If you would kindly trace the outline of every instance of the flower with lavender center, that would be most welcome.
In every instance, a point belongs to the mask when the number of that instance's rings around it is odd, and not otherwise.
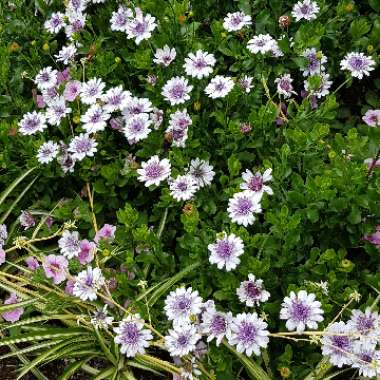
[[[209,76],[212,72],[216,62],[214,55],[205,51],[198,50],[194,53],[189,53],[188,57],[185,60],[184,68],[187,75],[199,79]]]
[[[377,109],[373,110],[368,110],[362,118],[362,119],[368,126],[373,127],[380,126],[380,109]]]
[[[20,133],[24,135],[31,135],[37,132],[41,132],[47,128],[45,116],[41,113],[37,113],[36,111],[32,111],[34,112],[24,114],[22,119],[18,124],[20,128],[19,129]]]
[[[229,235],[223,233],[222,236],[217,237],[215,243],[209,244],[208,249],[210,253],[209,260],[211,264],[216,264],[219,270],[225,268],[227,272],[235,269],[239,265],[240,261],[240,257],[244,252],[244,245],[243,240],[239,237],[232,233]]]
[[[20,225],[26,230],[34,226],[35,226],[35,220],[32,214],[28,211],[24,211],[26,210],[22,211],[20,217],[19,216]]]
[[[161,49],[157,49],[154,56],[153,62],[159,65],[161,65],[167,68],[176,57],[176,52],[175,48],[171,48],[167,45],[166,45]]]
[[[296,93],[293,88],[292,84],[293,80],[290,75],[291,74],[285,74],[275,79],[275,84],[277,84],[277,90],[278,94],[282,95],[286,98],[293,96],[291,95]]]
[[[256,277],[252,274],[248,274],[248,280],[241,282],[240,286],[236,292],[239,298],[240,302],[245,303],[249,307],[259,306],[259,304],[267,301],[270,297],[270,293],[263,288],[263,280],[254,278]]]
[[[255,193],[260,194],[261,196],[265,193],[270,194],[268,195],[273,195],[273,191],[271,187],[265,184],[272,180],[272,169],[270,168],[265,170],[263,174],[257,171],[254,175],[248,168],[242,175],[243,182],[240,186],[241,189],[251,191]]]
[[[110,118],[111,115],[102,107],[97,104],[93,104],[86,112],[85,114],[81,116],[81,122],[84,123],[82,127],[86,132],[88,134],[92,134],[97,132],[102,131],[106,128],[107,122]]]
[[[131,9],[123,7],[124,6],[119,6],[118,10],[116,12],[112,12],[112,15],[110,21],[111,26],[111,30],[116,31],[126,32],[128,23],[130,22],[133,17],[133,13]]]
[[[186,355],[195,350],[197,342],[200,340],[201,336],[197,331],[197,329],[194,325],[185,323],[187,324],[174,325],[174,328],[169,330],[168,334],[165,338],[165,344],[166,348],[171,356],[174,357],[178,356],[181,357]]]
[[[55,56],[58,62],[62,62],[64,65],[68,65],[70,62],[74,60],[75,56],[77,53],[77,49],[75,45],[73,44],[69,44],[68,46],[64,46],[59,52],[56,56],[55,54]]]
[[[51,67],[49,66],[44,68],[36,75],[35,82],[39,90],[48,89],[56,86],[57,82],[57,70],[55,70]]]
[[[260,202],[262,197],[260,193],[249,191],[251,190],[247,190],[237,193],[235,193],[233,197],[230,198],[227,211],[232,221],[233,222],[246,227],[249,225],[253,224],[256,219],[254,215],[262,211]]]
[[[341,70],[347,70],[351,73],[352,77],[357,77],[355,78],[361,79],[365,76],[370,76],[370,71],[374,70],[375,62],[371,57],[367,56],[362,53],[354,52],[349,52],[340,63]]]
[[[330,75],[325,73],[322,73],[318,76],[319,80],[319,85],[317,88],[313,88],[310,84],[310,80],[305,80],[304,82],[305,90],[313,96],[318,98],[322,98],[330,93],[330,89],[333,82],[328,79],[330,79]]]
[[[358,369],[359,375],[367,378],[373,378],[380,374],[380,351],[376,349],[376,345],[369,345],[365,343],[361,342],[355,342],[354,347],[352,361],[351,366]]]
[[[105,111],[109,113],[122,110],[127,107],[128,102],[131,98],[132,94],[128,91],[124,91],[122,86],[118,86],[109,89],[102,97],[102,101],[105,103],[103,107]]]
[[[89,266],[87,269],[81,272],[77,275],[73,289],[73,294],[79,298],[84,301],[88,300],[93,301],[97,299],[97,292],[101,287],[105,285],[105,279],[102,274],[101,270],[97,267],[93,268]]]
[[[114,328],[114,332],[116,333],[114,340],[115,343],[121,345],[120,352],[128,357],[133,357],[137,354],[144,354],[147,347],[149,347],[150,341],[154,338],[149,330],[144,328],[145,321],[141,318],[139,314],[130,314],[120,322],[118,327]]]
[[[70,142],[68,150],[71,154],[73,159],[80,161],[87,157],[93,157],[97,150],[97,142],[86,134],[81,134],[73,138]]]
[[[57,34],[62,28],[65,24],[64,18],[64,14],[60,12],[54,12],[49,19],[45,21],[44,26],[45,29],[49,32],[53,34]]]
[[[364,312],[357,310],[352,310],[352,314],[350,319],[347,323],[347,326],[354,332],[360,335],[360,339],[366,342],[373,342],[376,346],[376,342],[379,340],[380,328],[380,317],[378,313],[370,309],[372,308],[367,307]]]
[[[161,125],[163,121],[164,117],[164,112],[161,110],[155,107],[150,114],[150,119],[152,120],[154,129],[158,129]]]
[[[201,311],[202,303],[202,299],[199,295],[198,291],[193,291],[191,287],[187,288],[182,287],[170,292],[165,301],[165,305],[164,309],[168,319],[178,322],[189,322],[192,315],[198,315]]]
[[[55,126],[59,126],[61,122],[67,115],[71,113],[71,108],[66,106],[66,102],[64,97],[62,96],[58,96],[50,102],[48,103],[48,107],[46,111],[46,117],[49,124]]]
[[[96,103],[97,99],[101,99],[103,96],[103,91],[105,87],[104,83],[101,79],[97,78],[93,78],[88,81],[84,83],[81,84],[80,95],[82,103],[89,105],[95,104]]]
[[[323,336],[322,341],[322,354],[328,357],[331,364],[335,365],[340,368],[344,365],[348,365],[352,364],[354,343],[351,328],[342,321],[338,322],[335,322],[328,326],[326,330],[326,335]]]
[[[91,319],[91,324],[97,329],[105,329],[109,326],[112,325],[114,319],[113,317],[108,315],[107,311],[108,305],[104,305],[104,307],[103,308],[96,311]]]
[[[252,20],[251,16],[247,15],[244,12],[240,11],[239,12],[229,13],[227,13],[227,15],[224,19],[223,26],[228,32],[232,32],[241,30],[243,28],[252,24]]]
[[[172,78],[168,80],[162,89],[162,94],[166,101],[170,103],[172,106],[184,103],[190,99],[190,95],[189,95],[193,88],[193,86],[188,84],[188,80],[184,77],[177,77]]]
[[[231,325],[233,318],[231,311],[226,313],[217,311],[214,306],[207,307],[202,314],[202,323],[201,325],[202,333],[207,336],[207,342],[210,342],[214,339],[216,339],[216,345],[219,346],[222,341],[224,337],[229,338],[231,334]]]
[[[79,96],[81,89],[81,82],[76,80],[71,81],[67,82],[64,90],[63,95],[65,99],[66,100],[70,102],[74,101],[77,96]]]
[[[189,200],[193,197],[198,188],[198,187],[192,176],[188,174],[184,175],[179,175],[174,179],[170,179],[169,182],[170,193],[173,198],[177,201]]]
[[[57,285],[61,283],[66,279],[67,275],[68,261],[64,256],[60,255],[54,255],[52,254],[44,257],[42,264],[46,277],[52,279],[53,283]]]
[[[267,347],[269,340],[268,336],[269,332],[267,329],[267,324],[262,319],[258,317],[257,313],[241,313],[234,318],[231,325],[231,335],[228,340],[229,344],[235,346],[239,353],[246,353],[247,356],[251,356],[253,352],[256,356],[260,356],[260,350]]]
[[[319,11],[319,6],[315,1],[309,0],[303,0],[305,1],[300,1],[296,3],[293,7],[292,13],[291,13],[295,20],[297,22],[303,19],[310,21],[316,19]]]
[[[40,267],[40,265],[38,261],[35,257],[31,256],[30,256],[26,258],[25,257],[25,262],[29,270],[34,271],[38,268]]]
[[[238,83],[241,89],[246,93],[250,93],[252,88],[254,87],[252,83],[253,79],[254,78],[246,75],[240,79]]]
[[[58,245],[60,249],[61,254],[70,259],[74,257],[77,257],[80,251],[80,248],[79,233],[76,231],[71,232],[67,230],[63,230],[62,236],[58,241]]]
[[[160,160],[158,156],[154,155],[147,161],[142,163],[142,168],[137,170],[138,175],[138,179],[140,182],[144,182],[146,187],[153,185],[158,186],[161,182],[165,180],[170,176],[171,170],[171,165],[168,159],[164,159]]]
[[[198,187],[204,187],[210,185],[214,177],[215,173],[213,170],[213,166],[210,165],[208,161],[196,158],[190,161],[190,166],[188,172],[194,179]]]
[[[262,53],[260,54],[265,54],[273,51],[277,43],[270,34],[260,34],[256,36],[255,36],[250,40],[248,42],[247,49],[253,54]]]
[[[320,52],[319,52],[314,48],[309,48],[311,49],[306,49],[303,53],[303,57],[305,57],[306,58],[308,62],[306,67],[304,68],[303,73],[304,76],[309,76],[317,74],[320,74],[325,71],[325,69],[324,65],[327,61],[327,57]]]
[[[126,122],[127,122],[130,117],[140,114],[145,113],[149,113],[153,110],[153,106],[151,102],[148,98],[144,98],[132,97],[127,100],[127,102],[126,106],[122,111],[122,113]]]
[[[24,308],[20,307],[2,313],[1,315],[2,317],[5,321],[13,323],[18,321],[24,312]],[[17,296],[16,293],[12,293],[4,302],[4,305],[11,305],[19,303],[20,301]]]
[[[213,78],[212,78],[210,82],[206,87],[204,91],[210,98],[214,99],[219,98],[223,98],[229,94],[233,88],[234,84],[233,80],[229,77],[221,76],[222,75],[218,75]]]
[[[151,131],[150,127],[152,123],[150,119],[148,114],[143,113],[132,116],[128,119],[123,130],[124,134],[127,139],[129,144],[134,144],[142,140],[147,138]]]
[[[136,16],[129,21],[126,25],[126,31],[128,39],[135,39],[135,43],[138,45],[144,40],[150,38],[157,25],[155,21],[155,17],[154,17],[149,14],[143,15],[141,9],[136,7],[135,12]]]
[[[302,333],[306,328],[313,329],[318,329],[318,323],[323,321],[323,316],[324,312],[321,308],[321,303],[315,300],[315,294],[312,293],[308,294],[305,290],[300,290],[297,294],[291,290],[289,296],[285,297],[280,312],[280,319],[286,320],[286,328],[290,331],[296,330],[298,333]]]

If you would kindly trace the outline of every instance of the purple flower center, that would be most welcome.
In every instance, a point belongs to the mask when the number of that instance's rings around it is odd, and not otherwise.
[[[85,283],[86,286],[91,287],[93,286],[93,277],[92,273],[87,273],[87,277]]]
[[[237,15],[233,15],[231,19],[231,25],[235,26],[239,26],[239,25],[243,20],[240,14],[235,14]]]
[[[257,174],[258,175],[254,175],[250,180],[248,184],[248,188],[253,191],[258,191],[262,190],[263,184],[263,180],[262,176]]]
[[[122,334],[122,339],[125,344],[129,344],[133,345],[137,343],[139,338],[139,330],[136,324],[134,323],[129,323],[124,326],[124,328]]]
[[[185,89],[183,85],[183,84],[180,83],[175,85],[170,89],[170,93],[175,99],[183,98],[185,94]]]
[[[177,340],[178,345],[181,346],[186,346],[188,344],[189,340],[188,336],[184,335],[180,335]]]
[[[309,5],[305,4],[303,4],[300,8],[300,12],[305,15],[308,15],[310,13],[311,9],[311,7]]]
[[[88,92],[88,93],[90,96],[94,96],[97,95],[98,91],[98,89],[95,85],[94,87],[91,87]]]
[[[39,121],[38,120],[34,118],[35,119],[28,119],[25,124],[25,128],[29,130],[33,130],[37,128],[39,124]]]
[[[175,305],[177,310],[182,311],[189,311],[191,307],[191,299],[183,295],[178,298]]]
[[[219,241],[216,249],[218,256],[225,259],[225,258],[229,258],[232,254],[233,252],[233,248],[234,248],[232,244],[226,240],[222,240],[220,241]]]
[[[206,61],[202,58],[198,58],[195,62],[194,60],[194,66],[198,69],[202,69],[206,67],[207,67],[207,65]]]
[[[162,173],[162,169],[160,165],[157,163],[153,163],[151,164],[145,168],[146,176],[152,178],[156,178],[160,177]]]
[[[57,16],[51,19],[51,23],[53,27],[58,27],[60,25],[61,21],[59,17]]]
[[[355,56],[350,58],[349,63],[352,68],[356,70],[361,70],[365,68],[365,61],[362,57],[358,56]]]
[[[247,281],[244,287],[246,292],[249,297],[255,299],[260,297],[262,291],[260,287],[257,286],[254,282],[250,281],[248,283]]]
[[[81,139],[76,141],[75,147],[77,152],[79,153],[83,153],[88,151],[90,150],[92,145],[90,140],[85,138],[83,138]]]
[[[221,315],[216,314],[213,318],[210,325],[210,329],[213,335],[219,335],[225,333],[226,329],[226,322],[225,318]]]
[[[290,84],[289,80],[285,79],[281,79],[280,84],[280,88],[287,92],[290,92],[292,88],[291,83]]]
[[[296,300],[292,302],[292,306],[290,311],[292,319],[296,321],[300,321],[304,322],[309,318],[310,314],[310,307],[307,305],[298,300]]]
[[[117,14],[116,20],[116,24],[120,26],[124,26],[125,25],[127,20],[124,14],[122,13],[118,13],[120,14]]]
[[[135,24],[134,30],[135,34],[141,34],[145,33],[145,32],[147,28],[147,26],[145,22],[139,22]]]
[[[370,330],[375,328],[374,322],[373,318],[372,318],[365,315],[363,316],[359,316],[357,320],[357,324],[356,325],[358,330],[363,334],[367,334],[369,331]]]
[[[252,323],[242,322],[239,329],[238,336],[239,341],[243,342],[245,344],[251,344],[255,342],[256,340],[257,334],[257,330],[255,326]]]
[[[371,363],[373,358],[369,353],[362,353],[360,356],[360,360],[361,360],[367,363]]]
[[[247,199],[249,198],[243,197],[245,198],[240,198],[238,199],[237,208],[237,212],[242,215],[247,215],[251,212],[252,204],[251,200]]]
[[[116,94],[116,95],[111,96],[109,100],[109,103],[112,105],[116,106],[120,104],[121,102],[121,98],[120,94]]]
[[[100,110],[98,111],[97,111],[91,116],[90,121],[93,123],[97,123],[101,120],[101,116],[102,114]]]
[[[332,344],[337,348],[338,348],[337,352],[343,353],[341,350],[347,351],[347,349],[350,345],[350,341],[349,337],[341,335],[337,336],[335,336],[331,337]]]
[[[222,82],[220,82],[215,85],[215,90],[218,91],[223,91],[226,87],[224,83]]]
[[[186,182],[181,182],[177,183],[177,189],[181,191],[186,191],[188,188],[188,186]]]
[[[131,127],[133,131],[133,132],[137,133],[143,131],[144,127],[144,123],[140,120],[136,120],[132,123]]]
[[[173,139],[177,141],[182,139],[184,137],[185,133],[185,131],[183,130],[177,129],[173,129]]]

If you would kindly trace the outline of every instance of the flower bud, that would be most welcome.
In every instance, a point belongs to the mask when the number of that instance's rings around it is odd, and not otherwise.
[[[287,15],[283,15],[279,17],[278,21],[280,28],[288,28],[290,26],[291,22],[291,17]]]
[[[45,42],[42,47],[43,50],[45,51],[49,51],[50,47],[48,43],[46,42]]]
[[[199,101],[195,101],[193,106],[195,111],[200,111],[201,107],[201,102]]]
[[[115,59],[114,59],[116,64],[120,64],[122,61],[120,57],[115,57]]]

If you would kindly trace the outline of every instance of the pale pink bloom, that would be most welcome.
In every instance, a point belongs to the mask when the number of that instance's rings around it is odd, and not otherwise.
[[[52,279],[54,284],[59,284],[65,280],[67,276],[68,261],[64,256],[60,255],[54,255],[53,254],[46,256],[43,260],[43,264],[42,264],[46,277]]]
[[[97,231],[96,236],[95,234],[94,242],[97,243],[102,239],[107,240],[111,240],[114,238],[116,229],[116,226],[111,225],[109,224],[105,224],[101,229]]]
[[[86,239],[85,239],[80,242],[79,247],[80,247],[80,251],[78,255],[79,262],[83,265],[91,263],[94,258],[94,257],[96,250],[96,245],[94,242],[90,242]]]
[[[2,317],[5,321],[14,323],[14,322],[18,321],[24,312],[24,310],[22,307],[7,311],[1,314]],[[12,293],[9,298],[4,301],[4,305],[16,304],[20,302],[20,301],[17,296],[16,293]]]
[[[25,263],[27,264],[28,269],[34,271],[39,267],[40,267],[38,260],[34,257],[30,256],[25,259]]]

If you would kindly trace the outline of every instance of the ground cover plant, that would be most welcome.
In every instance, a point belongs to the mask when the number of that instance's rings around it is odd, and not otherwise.
[[[0,286],[1,290],[0,363],[7,379],[219,379],[357,379],[380,377],[379,323],[380,277],[379,269],[380,223],[379,191],[380,143],[379,56],[380,29],[379,0],[348,1],[212,0],[197,1],[145,0],[140,2],[107,0],[17,1],[0,4]]]

